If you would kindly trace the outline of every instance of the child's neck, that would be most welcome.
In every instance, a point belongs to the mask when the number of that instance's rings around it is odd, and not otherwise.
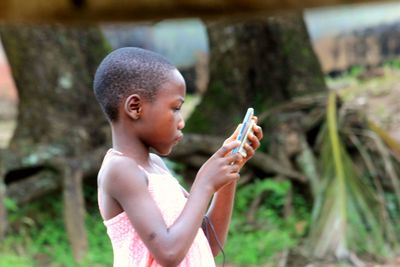
[[[112,144],[113,149],[120,152],[124,155],[133,159],[141,166],[145,167],[150,165],[150,151],[148,147],[143,144],[140,140],[131,136],[124,134],[126,132],[115,130],[117,129],[112,128]]]

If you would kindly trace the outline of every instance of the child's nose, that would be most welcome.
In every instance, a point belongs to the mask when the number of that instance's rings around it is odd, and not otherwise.
[[[178,129],[181,130],[185,127],[185,122],[183,117],[181,115],[178,123]]]

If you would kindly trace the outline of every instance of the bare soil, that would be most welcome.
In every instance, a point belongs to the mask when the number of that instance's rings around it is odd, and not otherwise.
[[[353,79],[349,78],[328,82],[328,86],[333,90],[337,90],[339,94],[345,102],[345,104],[353,107],[365,113],[369,119],[376,123],[390,134],[396,141],[400,143],[400,106],[399,102],[400,98],[400,70],[381,69],[384,75],[377,77],[372,76],[364,78],[361,80],[354,78]]]

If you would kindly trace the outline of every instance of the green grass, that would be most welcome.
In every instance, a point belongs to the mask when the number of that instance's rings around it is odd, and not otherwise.
[[[396,58],[396,59],[387,60],[384,64],[385,67],[388,67],[394,69],[400,69],[400,59]]]
[[[88,213],[86,219],[87,230],[89,245],[89,251],[87,257],[81,265],[76,264],[73,259],[71,250],[68,243],[63,221],[61,198],[57,195],[50,195],[37,202],[15,209],[11,201],[8,200],[9,214],[9,218],[11,225],[11,230],[4,241],[0,245],[0,267],[12,266],[15,267],[42,267],[46,266],[51,267],[90,267],[94,266],[99,267],[111,266],[113,257],[111,245],[107,235],[105,227],[95,205],[89,201]],[[94,191],[92,189],[85,191]]]
[[[19,267],[23,267],[32,266],[29,258],[26,257],[22,258],[20,256],[16,255],[13,253],[0,253],[0,266],[4,267],[8,266]]]
[[[304,200],[299,194],[295,193],[293,197],[293,209],[291,214],[285,218],[283,214],[284,207],[288,194],[293,189],[289,181],[282,181],[270,179],[261,179],[253,183],[240,187],[237,192],[235,208],[231,223],[229,235],[225,246],[226,262],[234,263],[240,266],[260,266],[270,261],[281,252],[294,247],[300,242],[308,223],[309,217],[309,211]],[[254,221],[250,222],[247,219],[249,207],[254,198],[260,194],[265,194],[255,214]],[[218,256],[218,263],[223,261],[222,256]]]

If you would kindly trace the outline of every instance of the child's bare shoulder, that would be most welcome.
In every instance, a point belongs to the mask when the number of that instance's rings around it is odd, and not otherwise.
[[[113,191],[117,191],[121,192],[120,190],[124,189],[126,190],[131,189],[134,187],[138,187],[147,186],[147,179],[145,174],[141,168],[140,169],[136,161],[128,157],[124,156],[113,156],[105,162],[104,162],[102,166],[102,170],[99,174],[99,184],[101,183],[104,188],[111,193]]]

